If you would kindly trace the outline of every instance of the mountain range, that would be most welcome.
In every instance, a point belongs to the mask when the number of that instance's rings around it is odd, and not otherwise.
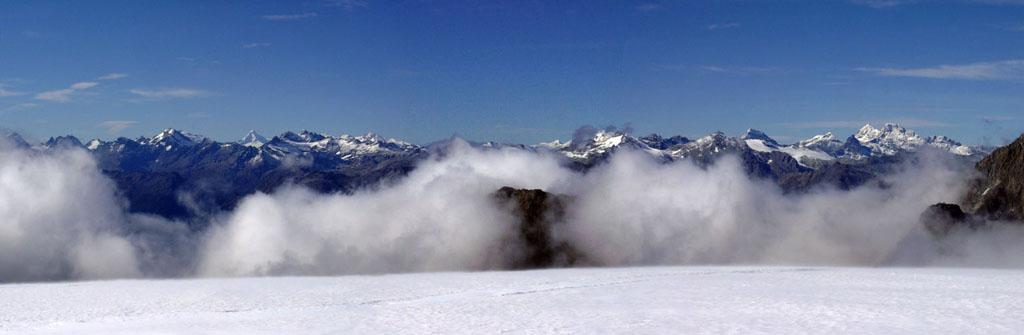
[[[115,181],[120,191],[128,199],[130,211],[181,219],[201,216],[232,208],[243,197],[257,191],[269,192],[288,181],[323,192],[348,192],[407,174],[421,160],[448,149],[454,138],[422,146],[373,134],[332,136],[309,131],[287,132],[268,138],[252,131],[236,142],[218,142],[203,136],[175,129],[167,129],[149,138],[119,138],[109,141],[95,139],[84,143],[72,136],[55,137],[34,146],[12,132],[7,139],[16,145],[41,150],[75,147],[89,151],[103,172]],[[693,140],[683,136],[665,137],[655,134],[640,137],[614,129],[578,131],[571,142],[555,141],[533,145],[489,143],[469,143],[483,150],[504,148],[553,153],[561,157],[566,166],[582,171],[598,166],[619,150],[635,150],[665,162],[688,160],[705,167],[726,155],[738,155],[749,175],[771,180],[788,192],[801,192],[823,184],[848,189],[871,181],[911,154],[924,150],[939,152],[973,164],[990,151],[986,148],[964,145],[944,136],[922,137],[915,132],[895,124],[887,124],[879,128],[867,125],[844,140],[829,132],[789,144],[780,143],[763,132],[752,128],[735,138],[718,131]]]

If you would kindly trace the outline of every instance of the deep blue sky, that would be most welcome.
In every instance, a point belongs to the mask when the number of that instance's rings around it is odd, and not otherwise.
[[[149,135],[170,126],[225,140],[241,138],[250,128],[269,136],[287,130],[309,129],[332,134],[375,132],[421,144],[456,134],[471,139],[528,143],[568,137],[580,125],[631,125],[637,133],[700,135],[719,130],[735,135],[752,126],[788,143],[829,129],[844,137],[864,123],[899,122],[924,134],[945,134],[969,143],[1000,143],[1024,130],[1024,0],[911,1],[895,0],[833,1],[507,1],[334,1],[230,2],[110,1],[8,1],[0,3],[0,127],[39,137],[70,133],[84,138]]]

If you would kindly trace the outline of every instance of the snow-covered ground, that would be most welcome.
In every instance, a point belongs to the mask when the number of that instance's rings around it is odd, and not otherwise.
[[[372,276],[157,280],[134,280],[0,285],[0,331],[15,333],[496,333],[815,333],[1021,333],[1024,329],[1024,270],[747,267],[653,267],[468,273],[434,273]]]

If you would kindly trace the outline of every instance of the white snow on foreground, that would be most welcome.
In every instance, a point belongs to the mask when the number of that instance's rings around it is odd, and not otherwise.
[[[1024,327],[1019,311],[1024,310],[1024,270],[848,268],[718,267],[654,267],[644,268],[547,270],[543,271],[408,274],[376,276],[254,278],[174,280],[138,280],[0,285],[0,332],[23,333],[499,333],[925,333],[1020,333]]]

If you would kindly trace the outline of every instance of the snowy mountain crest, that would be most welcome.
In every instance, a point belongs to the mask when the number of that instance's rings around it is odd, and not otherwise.
[[[246,146],[259,148],[268,142],[267,138],[259,134],[254,130],[252,130],[247,133],[247,135],[241,139],[238,143]]]
[[[206,138],[202,136],[178,130],[171,128],[167,128],[154,136],[148,140],[148,144],[164,146],[169,148],[175,146],[191,146],[202,142],[206,140]]]
[[[750,128],[745,132],[746,133],[739,138],[745,140],[760,140],[769,145],[777,146],[779,144],[775,140],[770,137],[763,132],[756,129]]]

